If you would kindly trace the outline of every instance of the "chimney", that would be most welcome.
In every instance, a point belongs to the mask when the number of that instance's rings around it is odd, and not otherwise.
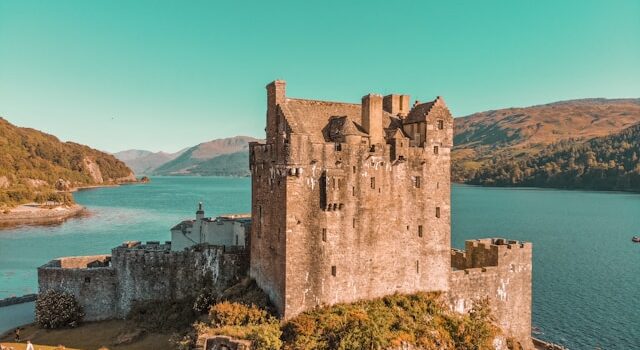
[[[378,144],[385,143],[383,132],[382,118],[383,116],[383,99],[381,95],[373,94],[363,96],[362,101],[362,126],[369,135],[371,144]]]
[[[393,115],[406,116],[409,112],[409,105],[410,95],[404,95],[392,94],[384,97],[383,104],[384,110]]]
[[[267,92],[267,125],[265,130],[266,132],[267,143],[271,143],[274,142],[277,136],[278,125],[277,110],[277,106],[284,103],[286,98],[286,82],[283,80],[275,80],[266,86]]]

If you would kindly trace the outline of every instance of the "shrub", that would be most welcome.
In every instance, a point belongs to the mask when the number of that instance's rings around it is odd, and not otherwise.
[[[234,326],[250,326],[259,325],[272,322],[271,318],[266,311],[253,306],[247,306],[239,303],[223,302],[212,306],[209,312],[209,321],[211,325],[215,327]]]
[[[206,313],[210,310],[211,306],[215,303],[216,299],[216,295],[214,291],[210,288],[204,288],[200,294],[196,298],[193,307],[194,311],[201,314]]]
[[[65,327],[77,327],[84,315],[81,307],[72,294],[65,292],[53,290],[48,290],[39,294],[36,303],[35,311],[36,313],[36,323],[41,327],[51,329]]]

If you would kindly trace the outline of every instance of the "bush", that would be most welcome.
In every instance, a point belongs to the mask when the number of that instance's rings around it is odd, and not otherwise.
[[[209,321],[211,325],[215,327],[232,326],[250,326],[264,324],[270,322],[272,317],[267,314],[267,312],[254,306],[247,306],[239,303],[223,302],[211,307],[209,314]]]
[[[65,292],[52,290],[48,290],[39,294],[36,303],[35,311],[36,313],[36,322],[39,327],[51,329],[66,327],[75,327],[79,325],[84,315],[81,307],[72,294]]]
[[[193,307],[194,311],[201,314],[208,312],[213,304],[215,304],[216,299],[216,295],[214,291],[210,288],[204,288],[200,294],[196,298]]]

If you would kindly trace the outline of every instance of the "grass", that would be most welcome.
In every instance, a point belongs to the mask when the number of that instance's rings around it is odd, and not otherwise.
[[[116,338],[121,334],[129,331],[134,328],[129,322],[121,320],[106,321],[86,323],[79,327],[68,329],[47,330],[41,329],[34,325],[25,326],[21,332],[21,337],[24,341],[31,340],[34,345],[36,350],[52,350],[61,344],[70,350],[96,350],[103,346],[107,347],[111,350],[132,350],[165,349],[170,348],[169,340],[170,334],[148,333],[142,338],[134,343],[117,346],[112,345]],[[26,345],[22,344],[13,345],[13,335],[9,334],[3,338],[0,338],[0,344],[7,346],[12,346],[17,350],[25,349]]]

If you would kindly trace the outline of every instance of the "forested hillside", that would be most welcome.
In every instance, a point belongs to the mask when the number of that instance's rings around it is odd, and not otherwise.
[[[71,195],[63,193],[75,187],[91,185],[109,184],[122,182],[135,181],[132,171],[122,162],[111,155],[98,151],[86,146],[70,142],[61,142],[55,137],[30,128],[23,128],[14,126],[4,119],[0,117],[0,207],[9,207],[19,204],[32,201],[41,202],[49,201],[66,202],[72,201]]]
[[[640,191],[640,124],[637,124],[618,133],[608,136],[595,138],[588,141],[565,140],[548,146],[538,154],[521,158],[501,157],[492,160],[483,165],[467,182],[473,184],[503,186],[521,186],[603,190]]]
[[[640,121],[640,99],[582,99],[522,108],[510,108],[479,113],[455,119],[454,144],[452,155],[452,178],[455,182],[499,186],[524,186],[613,190],[637,190],[634,179],[638,153],[637,125]]]

